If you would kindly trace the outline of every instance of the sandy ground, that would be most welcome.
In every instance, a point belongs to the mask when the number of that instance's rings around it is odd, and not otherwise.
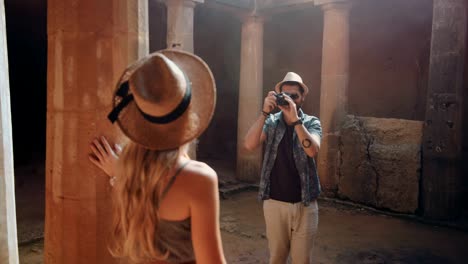
[[[428,225],[408,220],[381,215],[365,210],[320,200],[320,217],[319,230],[314,249],[315,263],[361,263],[365,264],[404,263],[426,263],[430,264],[451,263],[468,263],[464,260],[468,246],[468,233],[453,229]],[[228,263],[267,263],[268,255],[267,241],[265,237],[264,222],[261,206],[256,200],[256,192],[249,191],[234,195],[225,200],[221,200],[221,222],[222,236],[225,253]],[[20,247],[20,263],[37,264],[42,263],[43,241],[37,241]]]

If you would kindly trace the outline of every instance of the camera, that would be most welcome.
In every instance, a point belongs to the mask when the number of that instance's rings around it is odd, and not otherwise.
[[[276,98],[276,102],[278,105],[285,106],[290,104],[285,100],[285,96],[289,96],[288,95],[284,93],[280,93],[278,94],[274,94]]]

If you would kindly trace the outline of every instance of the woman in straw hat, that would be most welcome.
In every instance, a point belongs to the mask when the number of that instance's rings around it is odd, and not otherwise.
[[[116,122],[125,135],[130,139],[122,151],[111,147],[105,138],[94,140],[91,146],[93,152],[90,156],[90,160],[110,176],[114,189],[114,218],[110,248],[112,255],[134,263],[225,263],[220,237],[219,222],[219,202],[217,176],[214,170],[204,163],[191,160],[187,154],[188,144],[199,136],[208,126],[214,111],[216,94],[213,76],[207,65],[198,57],[189,53],[173,50],[164,50],[152,54],[129,66],[121,77],[114,95],[114,107],[109,117],[112,123]]]

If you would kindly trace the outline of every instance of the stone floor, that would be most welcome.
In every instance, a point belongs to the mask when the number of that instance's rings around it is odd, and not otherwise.
[[[465,259],[468,240],[468,233],[451,229],[427,225],[412,221],[382,215],[360,208],[352,207],[321,200],[319,204],[320,208],[320,216],[319,231],[314,249],[316,263],[364,263],[368,264],[391,263],[467,263]],[[265,263],[268,255],[263,222],[261,207],[255,200],[256,192],[245,192],[222,202],[221,224],[223,232],[223,239],[229,263]]]
[[[15,184],[16,206],[18,241],[20,245],[35,240],[42,239],[43,235],[45,212],[45,192],[44,169],[44,165],[37,163],[29,165],[15,168]]]
[[[465,263],[468,240],[468,233],[447,228],[428,225],[413,221],[382,215],[366,210],[321,200],[319,204],[320,208],[320,218],[319,231],[314,249],[316,263],[334,263],[353,264],[357,263],[372,264],[395,263],[425,263],[429,264],[452,263]],[[260,204],[256,200],[256,191],[246,191],[231,196],[221,201],[221,222],[222,236],[225,253],[228,263],[239,264],[267,263],[268,253],[262,212]],[[42,263],[43,245],[42,240],[34,243],[29,243],[20,247],[20,257],[21,263],[36,264]]]

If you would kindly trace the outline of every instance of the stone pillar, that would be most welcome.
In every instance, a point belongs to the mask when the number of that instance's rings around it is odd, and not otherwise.
[[[4,1],[0,1],[0,140],[0,231],[0,263],[4,263],[15,264],[19,263],[18,256],[18,248],[16,222],[15,199],[13,159],[11,114],[10,103],[8,63],[7,54],[6,28],[5,23]]]
[[[128,64],[148,53],[147,0],[128,1],[124,0],[48,0],[48,77],[47,122],[46,177],[46,202],[45,247],[44,258],[46,263],[83,263],[94,264],[116,263],[107,250],[111,211],[110,190],[108,179],[100,170],[90,163],[87,156],[90,151],[90,143],[95,136],[105,135],[113,142],[119,142],[121,135],[116,125],[111,125],[106,117],[111,109],[112,94],[118,79]]]
[[[171,48],[183,50],[194,54],[194,9],[197,3],[204,3],[204,0],[167,0],[165,1],[167,8],[167,48]],[[196,159],[196,142],[193,142],[190,146],[189,151],[189,155],[192,159]]]
[[[243,22],[241,36],[241,48],[239,100],[238,115],[237,150],[237,179],[252,182],[258,181],[261,164],[261,148],[252,152],[247,152],[243,147],[243,139],[250,128],[261,113],[263,101],[263,19],[257,16],[247,16]]]
[[[197,3],[203,3],[205,0],[166,0],[167,12],[167,48],[174,48],[183,50],[189,52],[193,53],[194,51],[193,37],[194,15],[194,8]]]
[[[462,104],[464,63],[466,42],[467,18],[466,10],[467,4],[465,0],[434,0],[431,50],[430,57],[429,83],[428,87],[423,147],[422,200],[422,208],[425,216],[438,219],[451,219],[460,215],[462,207],[461,197],[462,191],[461,170],[462,144],[462,118],[463,108]]]
[[[349,17],[350,3],[346,0],[317,0],[314,2],[322,7],[324,14],[323,45],[321,83],[320,116],[323,132],[321,147],[318,158],[318,170],[324,192],[335,193],[337,189],[340,160],[339,145],[340,127],[347,113],[347,94],[349,74]]]

